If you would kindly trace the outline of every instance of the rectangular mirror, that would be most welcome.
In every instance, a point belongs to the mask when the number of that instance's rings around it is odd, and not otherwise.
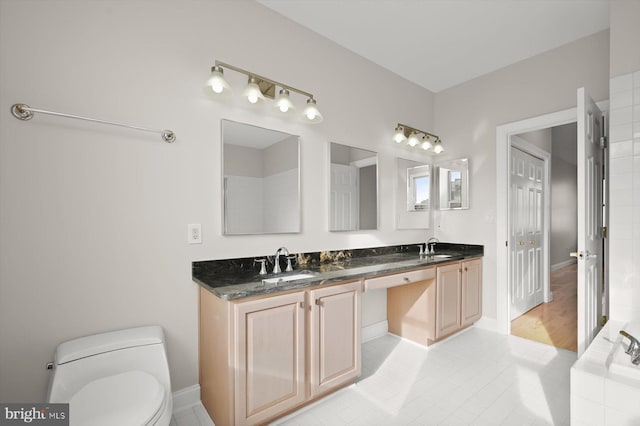
[[[223,229],[225,235],[248,234],[296,233],[300,232],[300,199],[299,136],[228,120],[222,120],[223,210]]]
[[[335,143],[330,143],[330,174],[331,178],[330,187],[329,231],[347,231],[377,229],[378,225],[378,201],[377,190],[378,186],[377,169],[377,156],[375,152]]]
[[[453,160],[438,165],[438,182],[439,206],[440,210],[465,209],[469,209],[469,181],[468,172],[469,164],[468,159],[464,158],[463,159]]]
[[[396,229],[428,229],[430,226],[430,217],[432,185],[431,166],[424,163],[400,158],[396,158]]]

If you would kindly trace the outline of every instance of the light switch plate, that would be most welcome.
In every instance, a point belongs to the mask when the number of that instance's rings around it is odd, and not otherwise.
[[[188,243],[191,244],[201,244],[202,242],[202,237],[201,224],[189,224],[188,227]]]

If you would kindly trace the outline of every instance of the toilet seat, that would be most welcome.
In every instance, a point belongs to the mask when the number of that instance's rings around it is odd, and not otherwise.
[[[94,380],[87,384],[70,398],[70,426],[87,426],[141,426],[155,423],[162,413],[161,412],[166,406],[166,400],[165,389],[153,375],[140,371],[131,371]]]

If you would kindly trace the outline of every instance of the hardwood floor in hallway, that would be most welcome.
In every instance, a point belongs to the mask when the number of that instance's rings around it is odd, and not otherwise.
[[[553,301],[539,305],[511,322],[511,334],[520,337],[548,344],[560,348],[576,352],[577,348],[577,263],[570,265],[551,272],[550,283]]]

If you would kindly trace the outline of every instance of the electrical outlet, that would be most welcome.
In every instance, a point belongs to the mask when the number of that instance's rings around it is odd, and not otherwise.
[[[201,224],[189,224],[188,227],[188,243],[191,244],[201,244],[202,242],[202,237]]]

